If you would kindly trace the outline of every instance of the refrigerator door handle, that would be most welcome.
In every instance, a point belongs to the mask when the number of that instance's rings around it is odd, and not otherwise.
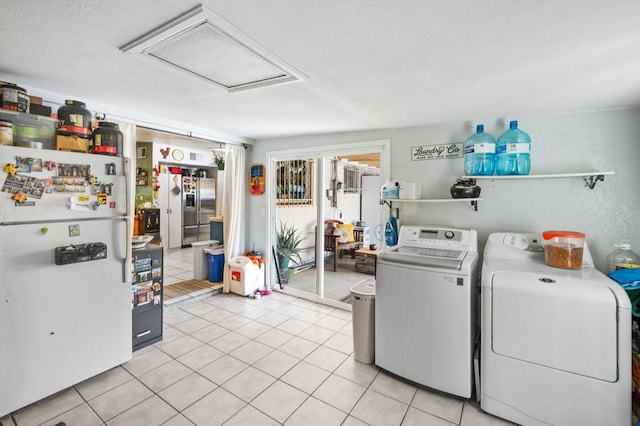
[[[132,163],[130,157],[125,157],[123,158],[126,193],[126,241],[125,252],[126,254],[123,261],[123,282],[128,283],[131,275],[132,250],[133,230],[134,225],[132,219],[133,213],[132,204],[133,198],[131,181],[132,179]]]

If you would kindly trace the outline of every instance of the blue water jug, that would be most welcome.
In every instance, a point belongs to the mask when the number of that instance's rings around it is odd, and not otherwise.
[[[530,171],[530,158],[531,140],[529,135],[518,128],[518,121],[510,121],[510,129],[503,133],[498,139],[496,145],[496,174],[501,175],[528,175]]]
[[[479,124],[476,129],[476,133],[470,136],[465,143],[465,156],[464,161],[465,175],[482,175],[489,176],[494,174],[495,166],[496,139],[490,134],[484,132],[484,125]]]

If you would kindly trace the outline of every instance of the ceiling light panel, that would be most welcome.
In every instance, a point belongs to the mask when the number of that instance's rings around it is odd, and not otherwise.
[[[145,55],[190,75],[222,87],[230,92],[281,83],[305,80],[309,78],[291,66],[215,13],[201,5],[192,10],[121,48],[125,52]]]

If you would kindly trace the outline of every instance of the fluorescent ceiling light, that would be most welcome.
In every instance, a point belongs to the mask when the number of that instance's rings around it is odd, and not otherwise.
[[[125,52],[145,55],[197,78],[224,88],[230,92],[282,83],[307,80],[306,76],[221,17],[204,6],[200,5],[173,20],[129,43],[120,49]]]

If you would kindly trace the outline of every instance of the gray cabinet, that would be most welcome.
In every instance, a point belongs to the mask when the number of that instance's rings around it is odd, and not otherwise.
[[[133,250],[132,293],[132,319],[133,323],[132,332],[132,343],[134,351],[162,340],[163,292],[163,246],[154,246],[148,245],[147,247]]]

